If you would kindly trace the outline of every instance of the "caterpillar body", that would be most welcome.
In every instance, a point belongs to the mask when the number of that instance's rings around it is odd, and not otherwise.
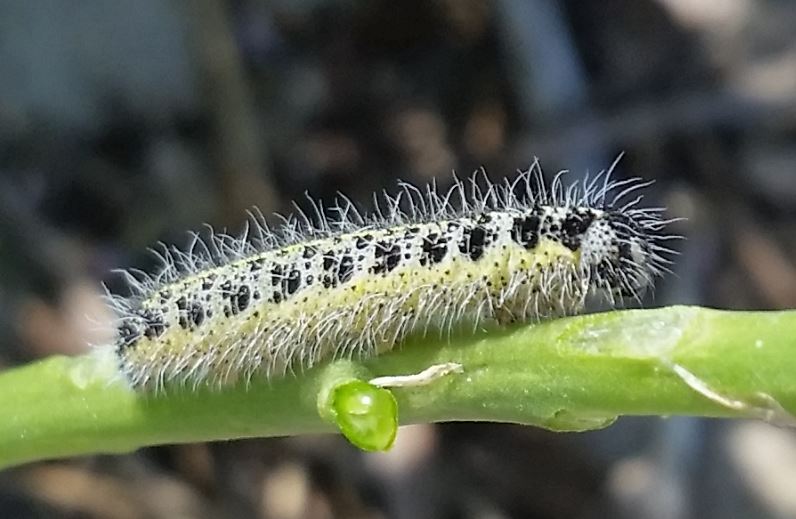
[[[397,196],[382,195],[375,216],[363,217],[350,202],[337,203],[334,219],[316,205],[316,215],[286,218],[281,229],[272,232],[260,217],[254,219],[253,231],[241,237],[215,235],[206,240],[196,239],[188,251],[168,247],[161,255],[165,265],[157,276],[126,272],[133,292],[131,297],[110,296],[120,316],[115,347],[122,373],[135,389],[158,390],[173,384],[221,386],[262,376],[275,377],[334,357],[379,355],[396,347],[408,334],[447,330],[463,325],[476,327],[485,320],[503,323],[533,321],[577,313],[593,293],[615,304],[628,297],[637,299],[667,267],[663,209],[637,207],[642,197],[630,194],[648,185],[638,179],[611,181],[609,171],[565,188],[560,173],[548,187],[537,164],[514,180],[497,184],[473,178],[440,193],[433,184],[422,190],[405,183]]]

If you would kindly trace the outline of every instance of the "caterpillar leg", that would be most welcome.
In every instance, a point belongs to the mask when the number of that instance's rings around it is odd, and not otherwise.
[[[463,367],[460,363],[449,362],[433,365],[419,373],[408,375],[388,376],[376,377],[368,382],[373,385],[382,388],[395,387],[415,387],[424,386],[436,381],[449,375],[463,372]]]

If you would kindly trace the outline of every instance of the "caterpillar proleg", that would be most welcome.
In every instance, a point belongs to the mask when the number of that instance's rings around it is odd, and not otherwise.
[[[378,355],[397,347],[409,333],[428,333],[492,321],[501,324],[536,321],[581,312],[588,297],[596,295],[616,305],[626,298],[638,299],[667,268],[666,224],[660,208],[640,208],[645,182],[638,179],[612,180],[610,170],[565,187],[561,173],[549,185],[544,182],[538,163],[512,180],[494,184],[480,175],[464,181],[456,180],[451,188],[441,192],[432,184],[422,189],[403,182],[397,194],[376,197],[376,214],[364,217],[346,198],[327,212],[315,204],[315,214],[285,218],[281,228],[272,230],[257,216],[242,237],[217,234],[205,239],[196,238],[188,250],[164,247],[162,271],[152,276],[128,272],[131,297],[110,296],[119,316],[116,350],[122,372],[135,389],[158,390],[172,384],[221,386],[259,376],[271,378],[333,358]]]

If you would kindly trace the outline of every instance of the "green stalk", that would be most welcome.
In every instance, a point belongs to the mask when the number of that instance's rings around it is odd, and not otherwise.
[[[796,311],[768,312],[731,312],[692,307],[670,307],[661,309],[618,311],[556,320],[511,329],[413,338],[398,350],[366,361],[338,361],[271,382],[255,381],[249,385],[218,390],[173,390],[165,394],[145,395],[130,390],[118,374],[112,352],[102,351],[79,357],[54,357],[0,373],[0,467],[41,459],[93,453],[119,453],[150,445],[251,437],[277,436],[335,431],[325,406],[330,389],[347,380],[417,373],[434,364],[453,362],[461,364],[464,372],[450,374],[426,386],[393,389],[401,424],[464,420],[523,423],[559,430],[586,430],[607,426],[619,415],[688,415],[718,417],[757,417],[788,423],[796,412]]]

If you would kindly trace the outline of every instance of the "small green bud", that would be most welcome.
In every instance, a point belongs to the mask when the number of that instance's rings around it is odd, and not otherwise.
[[[394,442],[398,427],[397,406],[395,399],[390,391],[359,380],[353,380],[336,387],[333,391],[332,402],[335,423],[345,437],[353,444],[362,450],[371,451],[381,451],[388,450]]]

